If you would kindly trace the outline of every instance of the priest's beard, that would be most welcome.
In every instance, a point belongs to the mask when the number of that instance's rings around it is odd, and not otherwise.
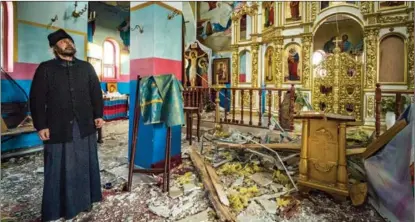
[[[57,46],[54,46],[53,48],[55,55],[67,56],[72,57],[76,54],[76,49],[70,45],[69,45],[64,48],[64,49]]]

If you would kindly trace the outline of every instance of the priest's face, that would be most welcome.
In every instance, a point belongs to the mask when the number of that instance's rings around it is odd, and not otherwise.
[[[76,52],[76,49],[74,44],[70,39],[66,38],[57,42],[54,48],[55,52],[56,53],[63,56],[74,56]]]

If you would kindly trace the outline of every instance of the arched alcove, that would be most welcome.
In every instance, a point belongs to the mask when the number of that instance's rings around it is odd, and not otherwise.
[[[364,47],[363,30],[361,24],[357,22],[355,18],[347,14],[336,14],[328,16],[325,20],[324,18],[315,31],[313,43],[314,52],[319,50],[323,50],[327,54],[332,54],[336,44],[340,47],[341,52],[347,52],[353,55],[362,55]]]
[[[265,82],[268,83],[272,83],[274,80],[273,69],[274,71],[274,64],[273,60],[274,54],[274,49],[272,46],[268,46],[265,52],[264,68],[265,72]]]
[[[244,50],[239,53],[239,82],[242,83],[251,83],[252,72],[251,71],[251,54],[249,50]]]
[[[407,74],[406,65],[407,61],[406,54],[406,49],[405,38],[401,35],[397,33],[393,33],[385,36],[381,38],[379,45],[379,68],[378,72],[379,74],[378,78],[378,82],[384,84],[406,84],[406,72]]]
[[[247,41],[251,39],[252,27],[252,17],[247,13],[246,13],[242,15],[239,21],[239,40],[242,41]]]

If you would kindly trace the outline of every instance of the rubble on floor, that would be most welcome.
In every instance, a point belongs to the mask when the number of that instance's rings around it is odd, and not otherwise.
[[[115,221],[150,221],[218,221],[218,215],[208,195],[204,184],[190,157],[190,153],[193,149],[200,153],[201,143],[194,142],[195,146],[189,146],[183,135],[182,140],[183,163],[171,171],[170,193],[162,193],[158,185],[162,175],[148,176],[134,173],[132,192],[123,192],[127,177],[128,121],[124,120],[107,123],[103,131],[104,143],[99,146],[99,156],[104,198],[102,202],[95,204],[91,212],[82,212],[73,221]],[[204,141],[204,147],[203,156],[207,164],[214,169],[226,197],[229,202],[229,208],[237,221],[373,221],[384,221],[368,204],[358,207],[353,207],[350,201],[338,202],[328,195],[317,191],[306,194],[296,192],[285,170],[280,168],[281,163],[270,161],[278,159],[275,154],[264,148],[254,149],[262,155],[240,149],[215,148],[212,143]],[[18,158],[14,158],[2,163],[1,209],[3,218],[8,218],[12,221],[40,221],[40,212],[43,182],[43,156],[41,152],[33,155]],[[299,154],[294,151],[277,151],[287,167],[287,171],[295,181],[298,176]],[[261,135],[251,135],[257,138],[259,142],[264,139]],[[301,138],[295,137],[293,142],[298,144]],[[275,137],[275,142],[281,142],[280,137]]]

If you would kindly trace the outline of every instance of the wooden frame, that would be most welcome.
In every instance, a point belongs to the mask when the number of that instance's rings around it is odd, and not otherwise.
[[[97,75],[100,81],[101,79],[102,81],[103,76],[102,75],[102,60],[100,59],[95,58],[91,57],[88,57],[87,60],[94,68]]]
[[[221,84],[226,84],[230,83],[231,76],[230,69],[230,58],[217,58],[219,59],[214,59],[212,63],[212,71],[213,69],[212,82],[214,84],[216,84],[216,76],[218,76],[218,83]]]
[[[107,91],[110,93],[118,92],[117,85],[117,83],[115,82],[107,82]]]

